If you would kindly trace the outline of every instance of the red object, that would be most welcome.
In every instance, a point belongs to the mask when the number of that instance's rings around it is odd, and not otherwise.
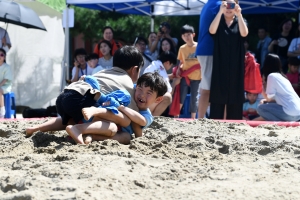
[[[251,53],[247,52],[245,58],[245,66],[244,85],[244,90],[250,93],[258,94],[262,92],[262,80],[260,72],[260,64],[256,63],[254,56]]]
[[[239,120],[216,120],[221,122],[236,123],[244,123],[250,125],[251,127],[255,127],[261,125],[275,125],[289,127],[296,127],[300,126],[300,122],[292,122],[274,121],[257,121]],[[194,119],[180,118],[176,118],[176,120],[185,121],[191,121]]]
[[[122,45],[120,42],[116,42],[116,41],[112,39],[110,42],[111,42],[112,48],[112,56],[114,55],[115,51],[116,51],[123,46]],[[98,54],[99,58],[103,57],[103,56],[100,50],[99,45],[99,43],[103,40],[100,40],[98,44],[95,45],[94,49],[94,53]]]
[[[169,115],[174,116],[178,116],[180,113],[180,84],[176,86],[175,89],[173,97],[172,104],[171,103],[170,108]],[[190,85],[190,81],[188,77],[187,76],[194,71],[200,69],[200,64],[195,64],[197,65],[194,65],[190,68],[187,70],[181,70],[181,75],[179,75],[183,78],[185,78],[187,84]],[[178,68],[178,66],[176,67],[174,67],[172,72],[175,77],[176,77],[176,72]]]

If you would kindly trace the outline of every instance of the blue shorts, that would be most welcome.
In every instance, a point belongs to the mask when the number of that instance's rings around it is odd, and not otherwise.
[[[73,119],[76,124],[80,122],[83,118],[82,111],[83,108],[90,107],[92,106],[99,107],[99,105],[94,99],[95,94],[91,94],[89,89],[85,95],[81,95],[78,91],[65,89],[58,97],[56,101],[56,105],[58,114],[61,116],[63,125],[67,125],[70,119]]]

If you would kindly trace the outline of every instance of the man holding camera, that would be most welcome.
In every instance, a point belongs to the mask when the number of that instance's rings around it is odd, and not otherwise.
[[[158,31],[156,40],[153,44],[150,49],[151,52],[155,52],[155,50],[159,51],[159,48],[161,44],[161,39],[163,38],[167,38],[171,39],[171,40],[173,43],[176,49],[177,43],[178,45],[178,40],[177,38],[173,38],[170,36],[171,28],[169,23],[168,22],[164,22],[160,24],[159,31]]]

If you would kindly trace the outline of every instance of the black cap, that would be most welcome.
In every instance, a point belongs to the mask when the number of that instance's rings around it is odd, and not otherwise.
[[[164,26],[169,29],[171,28],[169,23],[167,22],[163,22],[159,25],[162,27]]]

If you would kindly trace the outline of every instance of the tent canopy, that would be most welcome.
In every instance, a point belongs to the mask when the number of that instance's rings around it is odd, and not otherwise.
[[[134,14],[154,16],[173,16],[194,15],[198,15],[201,11],[203,6],[209,0],[124,0],[67,0],[67,4],[73,5],[85,8],[92,9],[118,12],[128,14]],[[299,12],[300,10],[299,4],[300,0],[240,0],[239,3],[242,9],[243,14],[275,13]]]

